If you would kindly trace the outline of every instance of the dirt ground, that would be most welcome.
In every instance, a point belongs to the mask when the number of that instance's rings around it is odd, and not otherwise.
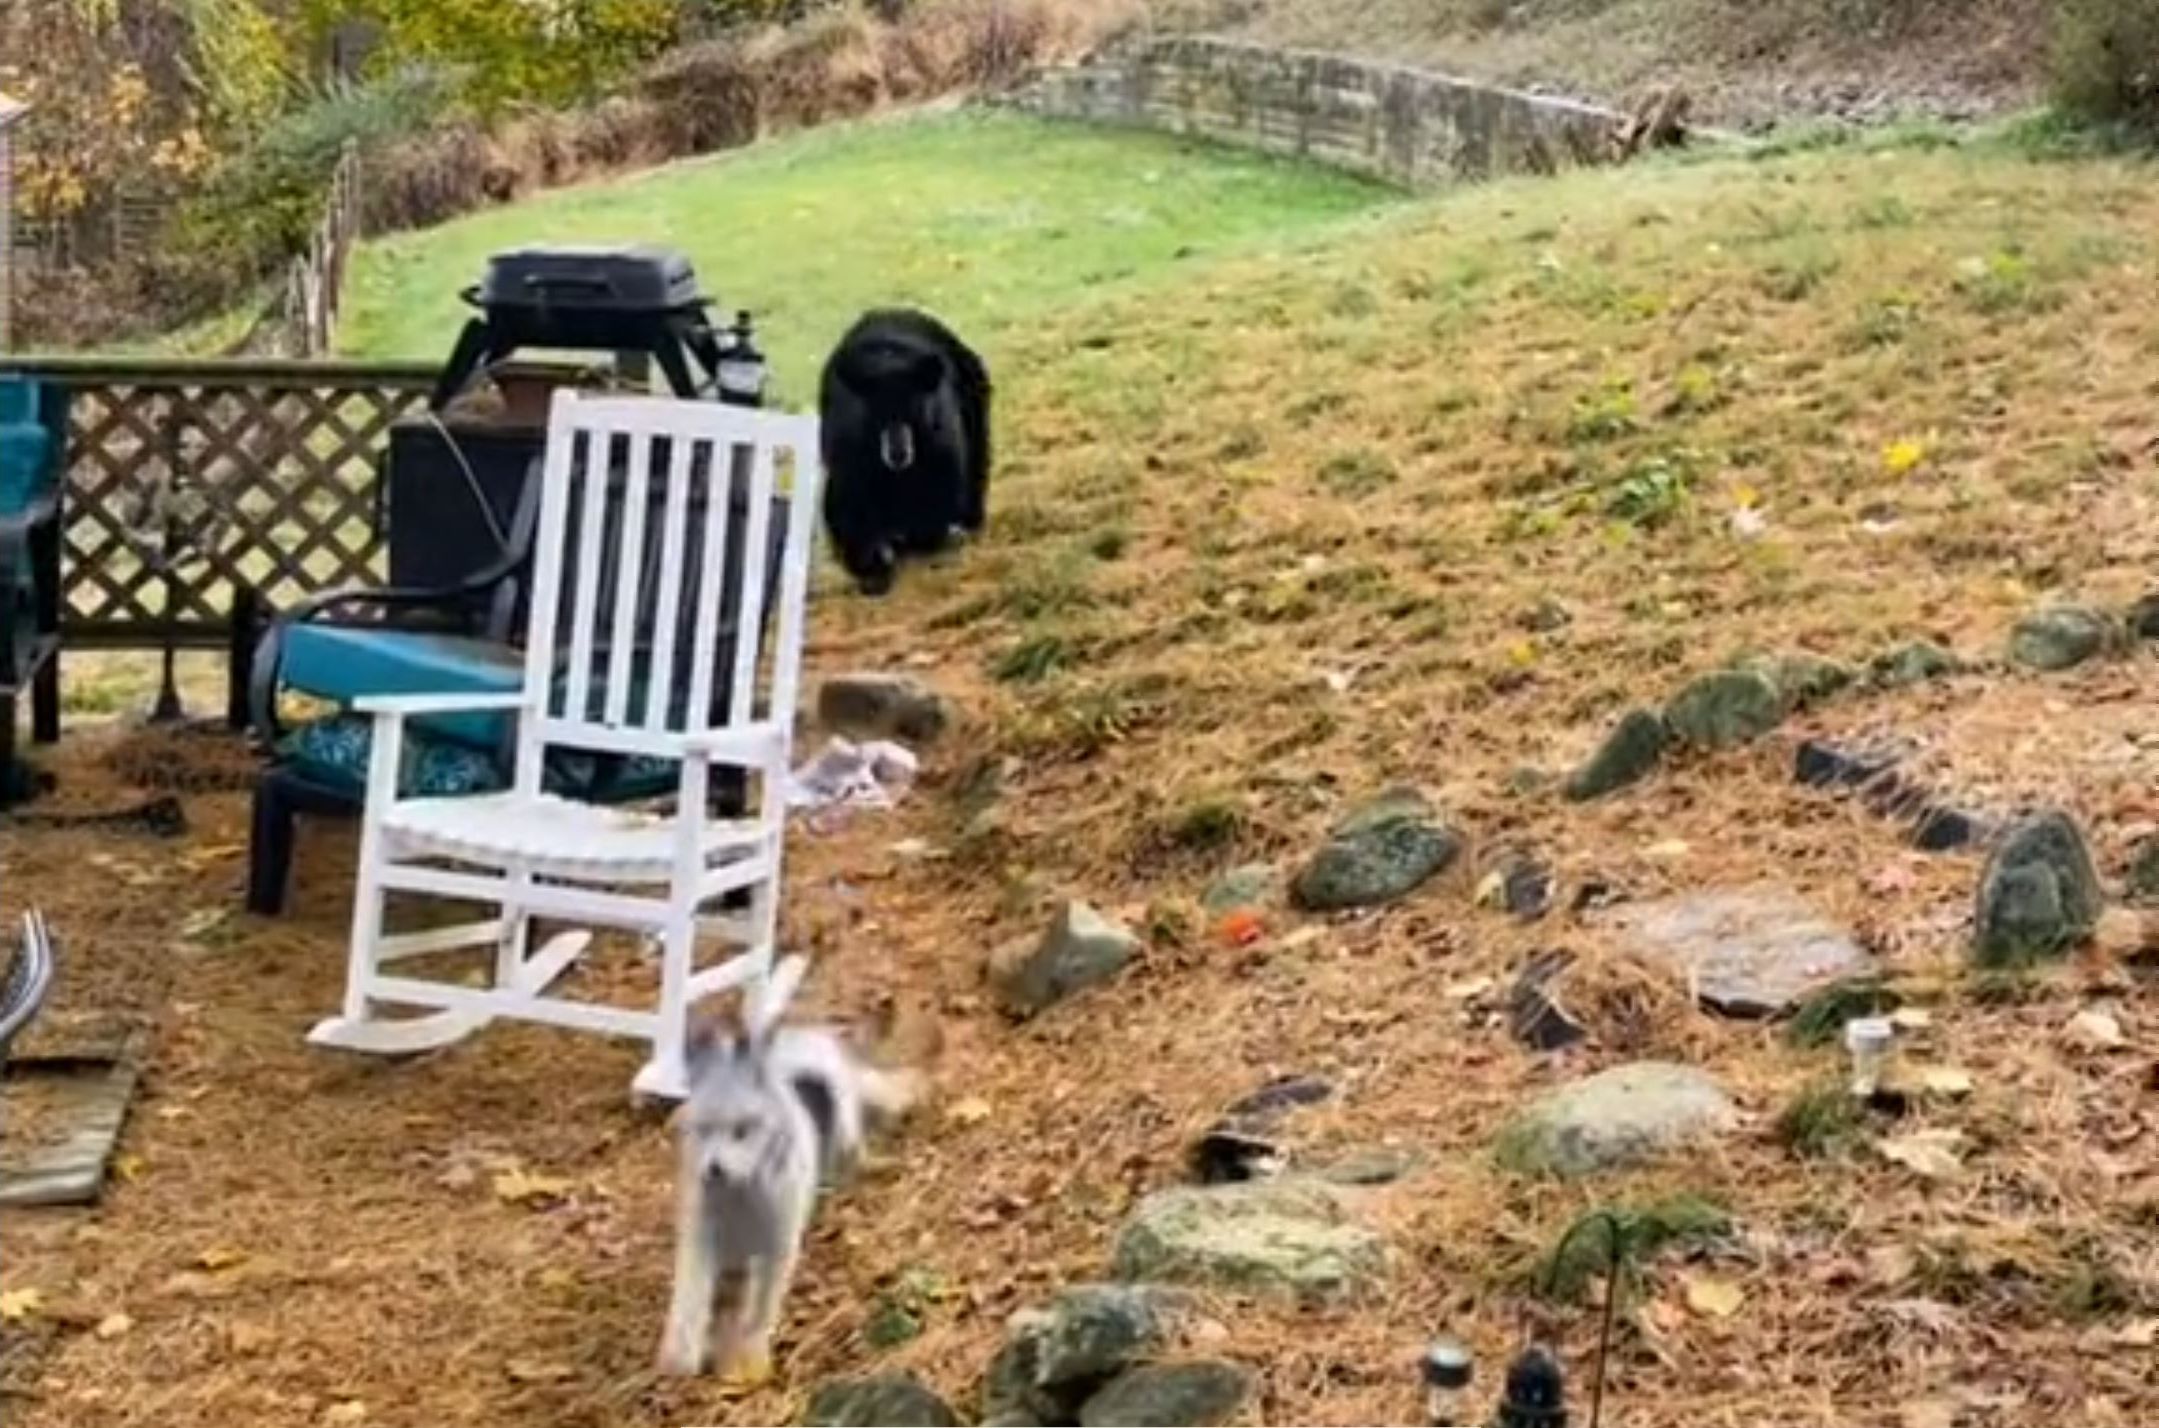
[[[1615,1370],[1613,1422],[1655,1424],[1682,1398],[1705,1404],[1706,1423],[1895,1423],[1893,1403],[1948,1396],[1972,1423],[2145,1423],[2159,1406],[2143,1324],[2058,1309],[2085,1250],[2146,1295],[2159,1269],[2151,1055],[2071,1051],[2059,1030],[2083,1000],[2128,997],[2131,1038],[2150,1047],[2150,988],[2093,959],[1999,1006],[1950,988],[1975,859],[1900,852],[1893,829],[1856,806],[1792,787],[1782,743],[1671,778],[1609,809],[1534,815],[1505,825],[1555,858],[1565,888],[1593,873],[1633,893],[1758,878],[1798,880],[1904,976],[1940,978],[1931,1053],[1973,1072],[1977,1093],[1952,1113],[1983,1146],[1969,1178],[1935,1190],[1882,1163],[1793,1164],[1766,1125],[1791,1086],[1835,1059],[1664,1004],[1557,1065],[1517,1050],[1475,989],[1545,940],[1596,950],[1602,934],[1572,918],[1526,930],[1450,888],[1382,917],[1349,917],[1240,951],[1163,943],[1120,985],[1014,1029],[983,1003],[978,964],[1000,916],[993,893],[893,846],[949,834],[943,795],[794,840],[788,942],[816,951],[815,1002],[870,1018],[891,998],[942,1094],[871,1175],[827,1206],[788,1315],[779,1387],[742,1403],[655,1378],[648,1366],[667,1287],[669,1194],[665,1127],[626,1104],[632,1050],[562,1031],[498,1028],[443,1054],[393,1065],[310,1050],[302,1034],[338,997],[352,830],[308,826],[292,916],[273,923],[240,915],[245,798],[220,792],[188,799],[194,831],[181,841],[8,832],[9,904],[35,897],[63,940],[59,1012],[127,1006],[154,1026],[154,1049],[111,1192],[99,1208],[9,1214],[1,1287],[39,1292],[37,1311],[0,1327],[9,1421],[20,1426],[249,1423],[782,1422],[814,1377],[876,1360],[910,1366],[964,1399],[1009,1312],[1055,1284],[1101,1274],[1118,1214],[1136,1193],[1180,1178],[1185,1145],[1227,1099],[1276,1073],[1316,1070],[1345,1091],[1298,1128],[1303,1152],[1389,1142],[1419,1151],[1423,1167],[1372,1205],[1401,1254],[1387,1302],[1303,1319],[1232,1301],[1212,1305],[1229,1353],[1259,1371],[1265,1422],[1404,1422],[1417,1413],[1410,1358],[1443,1325],[1500,1362],[1519,1328],[1507,1281],[1590,1196],[1498,1176],[1482,1149],[1511,1104],[1577,1067],[1645,1053],[1700,1062],[1726,1078],[1756,1126],[1726,1147],[1624,1179],[1627,1199],[1685,1188],[1740,1208],[1745,1231],[1706,1267],[1744,1286],[1747,1307],[1729,1322],[1686,1313],[1671,1266],[1654,1279]],[[1975,727],[2034,727],[2035,701],[2122,712],[2159,700],[2159,663],[2148,658],[2045,691],[1973,681],[1840,712],[1828,732],[1856,734],[1888,717],[1934,752],[1933,775],[1977,787],[2004,744],[1959,745]],[[2073,783],[2110,750],[2137,746],[2136,773],[2098,788],[2097,826],[2120,831],[2150,818],[2159,760],[2147,736],[2119,726],[2050,738],[2047,763]],[[122,730],[72,736],[54,766],[86,800]],[[886,1355],[864,1349],[868,1318],[898,1293],[925,1324],[921,1337]],[[628,991],[637,972],[618,960],[606,991]]]
[[[495,1027],[450,1052],[397,1065],[311,1051],[301,1038],[340,994],[351,830],[306,829],[292,916],[270,924],[240,916],[245,797],[194,793],[184,842],[0,830],[0,903],[45,905],[66,958],[60,1010],[136,1010],[155,1032],[117,1183],[98,1210],[6,1215],[0,1239],[0,1386],[10,1428],[546,1422],[574,1427],[790,1421],[823,1375],[905,1367],[968,1409],[1007,1315],[1061,1284],[1099,1276],[1131,1200],[1185,1177],[1187,1149],[1228,1100],[1281,1073],[1319,1073],[1341,1090],[1292,1126],[1297,1154],[1394,1144],[1419,1165],[1362,1206],[1395,1252],[1384,1292],[1326,1312],[1209,1299],[1194,1346],[1253,1369],[1255,1423],[1414,1422],[1416,1352],[1442,1329],[1470,1339],[1491,1381],[1525,1329],[1525,1273],[1586,1209],[1688,1194],[1724,1206],[1735,1233],[1652,1261],[1628,1301],[1605,1422],[1750,1428],[2122,1428],[2159,1421],[2159,1123],[2154,986],[2136,928],[2028,980],[1965,972],[1977,852],[1923,855],[1865,807],[1794,786],[1792,739],[1897,733],[1941,789],[1990,808],[2058,801],[2079,817],[2117,890],[2134,842],[2159,823],[2159,656],[2148,641],[2061,676],[1984,671],[1894,693],[1850,693],[1741,753],[1682,760],[1611,801],[1568,806],[1521,773],[1569,768],[1618,716],[1745,649],[1802,648],[1855,663],[1924,633],[1988,661],[2033,604],[2072,597],[2121,611],[2159,571],[2159,469],[2152,460],[2153,190],[2140,166],[2041,163],[2011,152],[1848,151],[1491,186],[1335,241],[1224,261],[1175,286],[1058,313],[999,339],[1002,463],[989,537],[877,603],[825,588],[813,613],[810,670],[913,667],[961,711],[903,808],[791,841],[786,941],[815,955],[811,1003],[904,1028],[938,1094],[875,1172],[824,1207],[780,1341],[777,1383],[746,1400],[651,1374],[670,1261],[666,1130],[625,1104],[635,1052],[568,1032]],[[1628,896],[1781,881],[1848,925],[1929,1019],[1915,1050],[1972,1086],[1808,1158],[1778,1122],[1842,1064],[1766,1025],[1714,1019],[1635,965],[1566,892],[1596,880]],[[1382,914],[1274,918],[1256,946],[1223,946],[1195,910],[1207,881],[1232,862],[1300,860],[1355,799],[1414,782],[1471,838],[1472,856]],[[1730,1089],[1748,1124],[1700,1151],[1574,1184],[1515,1177],[1493,1164],[1492,1139],[1525,1099],[1587,1071],[1645,1057],[1698,1064]],[[1015,1027],[988,1004],[982,960],[1081,896],[1145,934],[1146,956],[1116,981]],[[1514,1044],[1496,995],[1529,954],[1573,950],[1591,1042],[1555,1060]],[[1491,855],[1527,844],[1558,869],[1562,911],[1524,925],[1473,897]],[[58,751],[63,796],[96,801],[115,730],[80,727]],[[1880,1137],[1958,1129],[1963,1163],[1933,1181],[1881,1155]],[[1555,1324],[1579,1380],[1595,1317],[1583,1307]],[[2094,1049],[2069,1032],[2082,1011],[2113,1016],[2122,1045]],[[877,1349],[869,1325],[896,1306],[921,1332]],[[588,985],[627,991],[645,969],[618,955]]]

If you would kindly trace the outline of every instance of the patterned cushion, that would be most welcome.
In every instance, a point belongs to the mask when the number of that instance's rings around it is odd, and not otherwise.
[[[339,713],[304,723],[291,730],[278,744],[279,758],[311,782],[348,792],[356,800],[364,794],[372,740],[372,719],[366,715]],[[499,791],[509,786],[507,772],[496,760],[460,741],[408,724],[403,742],[399,796],[451,797]],[[645,756],[614,757],[557,749],[549,754],[543,782],[550,793],[604,803],[633,801],[663,794],[678,785],[675,763]]]
[[[278,757],[312,782],[348,791],[356,800],[364,794],[372,742],[372,719],[357,714],[338,714],[304,723],[291,730],[278,744]],[[444,797],[498,791],[509,782],[493,759],[462,743],[408,727],[403,744],[399,784],[399,795]]]

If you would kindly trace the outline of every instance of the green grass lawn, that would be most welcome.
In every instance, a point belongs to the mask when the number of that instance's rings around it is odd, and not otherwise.
[[[548,193],[525,203],[367,245],[352,274],[341,348],[354,356],[438,359],[446,355],[467,312],[455,295],[479,276],[489,253],[522,244],[658,242],[688,251],[707,292],[725,309],[743,305],[755,311],[786,395],[806,397],[823,353],[860,309],[881,303],[929,306],[965,334],[994,345],[995,333],[1102,290],[1165,279],[1190,263],[1232,252],[1283,247],[1337,221],[1390,202],[1390,190],[1324,171],[1161,137],[1041,123],[1015,116],[971,112],[821,130],[612,182]]]

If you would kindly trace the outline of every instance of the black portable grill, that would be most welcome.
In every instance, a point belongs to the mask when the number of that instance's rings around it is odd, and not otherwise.
[[[720,355],[691,263],[681,251],[641,244],[622,248],[526,247],[491,256],[483,281],[466,289],[461,297],[481,314],[468,322],[432,396],[431,406],[439,411],[459,394],[480,368],[525,347],[647,353],[656,359],[677,396],[696,397],[700,383],[690,370],[693,356],[709,380],[716,372]]]

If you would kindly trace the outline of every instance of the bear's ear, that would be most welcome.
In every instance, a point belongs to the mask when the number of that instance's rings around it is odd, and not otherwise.
[[[936,392],[947,380],[948,366],[942,354],[932,351],[918,353],[909,364],[907,371],[908,381],[920,393],[926,395]]]

